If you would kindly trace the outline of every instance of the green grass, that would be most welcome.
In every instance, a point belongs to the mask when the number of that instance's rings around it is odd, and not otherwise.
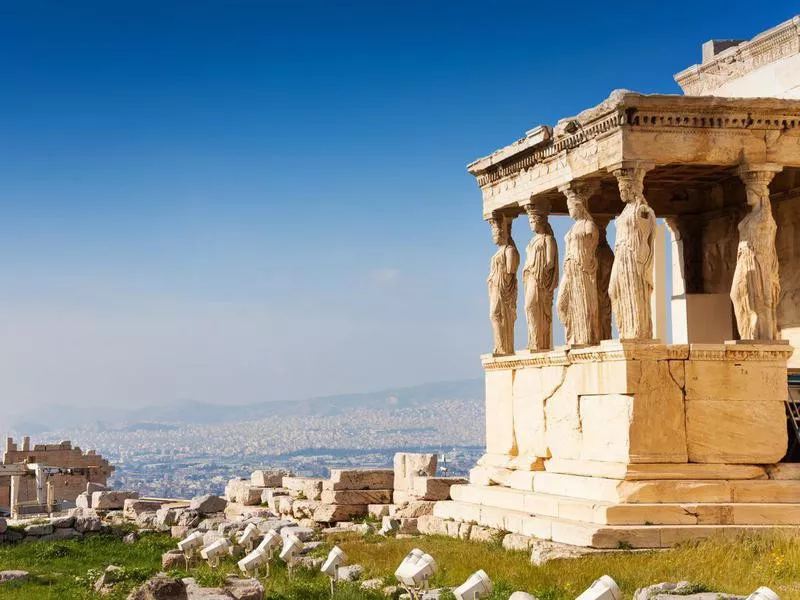
[[[457,586],[478,568],[484,568],[495,584],[494,600],[506,600],[512,591],[526,590],[541,600],[572,600],[598,576],[609,573],[619,584],[629,599],[636,588],[663,581],[690,580],[698,588],[747,595],[761,585],[769,585],[784,600],[800,600],[800,538],[782,534],[742,537],[735,540],[711,540],[683,545],[664,552],[621,552],[588,556],[578,559],[552,561],[540,567],[530,566],[527,553],[504,551],[498,543],[479,544],[438,537],[399,539],[341,534],[331,538],[315,555],[323,555],[336,542],[348,553],[350,564],[357,563],[366,567],[365,578],[380,578],[392,585],[394,569],[411,548],[419,547],[436,557],[440,569],[431,585]],[[118,535],[99,535],[80,540],[31,543],[0,547],[0,569],[25,569],[33,575],[29,582],[0,584],[0,599],[21,600],[96,600],[101,597],[92,590],[92,583],[109,563],[124,567],[123,578],[109,600],[123,600],[135,585],[160,570],[161,553],[175,547],[175,540],[161,534],[145,536],[135,544],[124,544]],[[284,566],[276,559],[272,563],[271,577],[263,580],[269,600],[327,600],[330,596],[328,579],[318,573],[300,569],[290,579]],[[227,573],[238,573],[234,559],[228,557],[216,571],[202,564],[188,572],[175,572],[176,576],[193,576],[204,586],[221,586]],[[378,600],[382,595],[361,590],[356,584],[338,586],[336,600]]]

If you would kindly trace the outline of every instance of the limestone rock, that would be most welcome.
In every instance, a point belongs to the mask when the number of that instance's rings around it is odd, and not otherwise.
[[[265,592],[264,586],[258,580],[251,578],[242,578],[229,575],[226,579],[225,589],[231,596],[237,600],[263,600]]]
[[[186,559],[183,553],[177,549],[173,549],[166,552],[162,555],[162,567],[165,571],[186,568]]]
[[[509,598],[509,600],[537,600],[535,597],[528,593],[520,591],[515,591]]]
[[[123,543],[128,544],[133,544],[137,542],[140,538],[139,532],[133,531],[122,538]]]
[[[322,489],[323,479],[304,477],[284,477],[282,483],[283,487],[289,491],[290,495],[296,498],[301,498],[309,500],[320,500]]]
[[[385,516],[389,516],[393,512],[394,506],[393,504],[370,504],[367,508],[368,515],[373,517],[379,519]]]
[[[53,533],[54,529],[52,524],[48,522],[49,523],[44,523],[27,525],[24,529],[26,535],[33,536],[41,536],[48,535]]]
[[[164,573],[159,573],[147,581],[128,596],[128,600],[190,600],[187,591],[186,586],[181,580],[171,577]]]
[[[102,521],[97,515],[80,515],[75,517],[75,522],[74,527],[77,532],[84,533],[101,531],[102,527]]]
[[[55,517],[51,518],[50,522],[53,527],[57,529],[60,528],[73,528],[75,521],[75,517],[70,515],[68,516],[63,516]],[[2,533],[2,526],[0,526],[0,533]]]
[[[366,505],[371,504],[383,504],[392,502],[392,490],[373,489],[365,490],[347,490],[324,490],[321,494],[321,501],[326,504],[349,504],[353,505],[358,504]]]
[[[6,570],[4,571],[0,571],[0,583],[10,581],[22,581],[26,580],[29,576],[29,572],[22,570]]]
[[[690,587],[689,582],[683,581],[682,582],[676,583],[665,582],[638,589],[635,591],[633,600],[651,600],[651,598],[658,594],[675,592],[679,594],[681,590],[685,590]]]
[[[465,484],[469,482],[466,479],[457,477],[438,477],[414,476],[411,478],[412,484],[412,494],[424,500],[435,501],[447,500],[450,499],[450,486],[458,484]]]
[[[469,538],[470,541],[479,542],[493,542],[500,535],[500,531],[496,529],[476,525],[471,528]]]
[[[321,502],[309,500],[297,500],[292,503],[292,514],[296,519],[313,518],[314,513],[319,506],[321,506]]]
[[[302,556],[297,559],[296,563],[298,566],[302,566],[312,571],[318,571],[322,565],[325,559],[317,557]]]
[[[502,544],[504,549],[511,551],[529,551],[534,543],[534,539],[525,535],[513,533],[510,533],[503,537]]]
[[[96,592],[104,596],[110,588],[120,581],[124,572],[124,569],[115,565],[108,565],[100,576],[95,582],[93,587]]]
[[[292,472],[286,469],[277,468],[252,471],[250,480],[253,486],[265,488],[281,488],[283,477],[289,477],[294,476]]]
[[[285,537],[290,535],[294,535],[302,542],[308,542],[313,539],[315,532],[312,528],[293,526],[285,527],[280,531],[281,535]]]
[[[331,469],[331,474],[329,479],[323,482],[323,490],[389,490],[393,489],[394,481],[394,471],[390,469],[381,470],[375,469]]]
[[[205,515],[222,512],[227,504],[227,503],[224,499],[214,495],[207,494],[193,498],[190,503],[189,509],[195,511],[201,515]]]
[[[424,515],[429,515],[433,514],[433,510],[436,503],[432,501],[427,501],[415,500],[417,501],[412,501],[396,510],[393,516],[397,518],[418,518]]]
[[[144,500],[129,498],[124,500],[123,507],[123,515],[129,519],[135,519],[143,513],[150,512],[155,512],[160,509],[163,502],[156,500]]]
[[[412,490],[412,483],[411,478],[417,476],[426,476],[431,477],[436,475],[437,463],[437,455],[428,453],[396,453],[394,456],[394,490],[407,491]]]
[[[337,569],[338,578],[343,581],[356,581],[360,579],[364,572],[364,569],[361,565],[355,564],[353,565],[348,565],[340,567]]]
[[[313,520],[319,523],[329,523],[350,520],[354,518],[361,517],[366,515],[366,505],[344,505],[322,504],[315,510]]]
[[[138,493],[130,491],[97,491],[92,493],[91,507],[97,510],[118,510],[124,508],[125,499],[138,499]]]
[[[155,525],[162,528],[170,527],[177,524],[181,509],[163,507],[156,510]]]
[[[52,534],[42,536],[37,539],[43,541],[55,541],[72,539],[82,537],[82,534],[72,528],[56,528]]]
[[[106,491],[108,488],[104,485],[94,482],[87,482],[86,493],[90,496],[95,492],[102,491]]]
[[[77,508],[91,508],[91,497],[89,493],[83,492],[77,496],[75,502]]]
[[[545,540],[533,540],[531,555],[531,563],[537,566],[542,565],[552,560],[567,558],[577,558],[595,552],[591,549],[567,545]]]

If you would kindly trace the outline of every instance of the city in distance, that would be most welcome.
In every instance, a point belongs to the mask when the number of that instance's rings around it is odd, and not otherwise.
[[[48,416],[46,423],[59,423],[57,431],[29,421],[31,416],[8,423],[5,428],[19,435],[31,434],[53,440],[70,439],[85,450],[93,447],[117,466],[109,485],[160,497],[191,497],[199,493],[221,493],[228,479],[265,466],[285,466],[299,475],[324,476],[331,467],[389,467],[394,452],[408,450],[437,452],[443,455],[442,465],[450,475],[465,474],[482,453],[484,430],[484,388],[480,378],[456,381],[440,382],[374,392],[338,395],[291,402],[268,402],[235,406],[189,402],[127,410],[107,408],[81,409],[51,406],[42,413]]]

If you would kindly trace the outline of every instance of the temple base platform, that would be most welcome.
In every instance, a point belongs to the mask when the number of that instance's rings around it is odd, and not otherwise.
[[[663,548],[691,539],[769,529],[787,529],[800,532],[800,464],[781,463],[788,441],[784,401],[787,397],[787,361],[792,348],[779,344],[668,345],[611,341],[595,347],[484,358],[486,373],[487,452],[470,474],[470,484],[451,487],[451,501],[436,503],[434,516],[573,545],[601,548]]]

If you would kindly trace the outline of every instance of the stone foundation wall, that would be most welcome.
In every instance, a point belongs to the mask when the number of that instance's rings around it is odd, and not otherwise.
[[[655,344],[631,344],[612,341],[597,347],[485,359],[486,391],[487,454],[479,461],[481,466],[528,471],[542,470],[544,459],[632,464],[687,463],[740,464],[771,464],[779,461],[787,450],[787,437],[784,401],[787,396],[786,361],[792,350],[788,345],[702,344],[671,346]]]

